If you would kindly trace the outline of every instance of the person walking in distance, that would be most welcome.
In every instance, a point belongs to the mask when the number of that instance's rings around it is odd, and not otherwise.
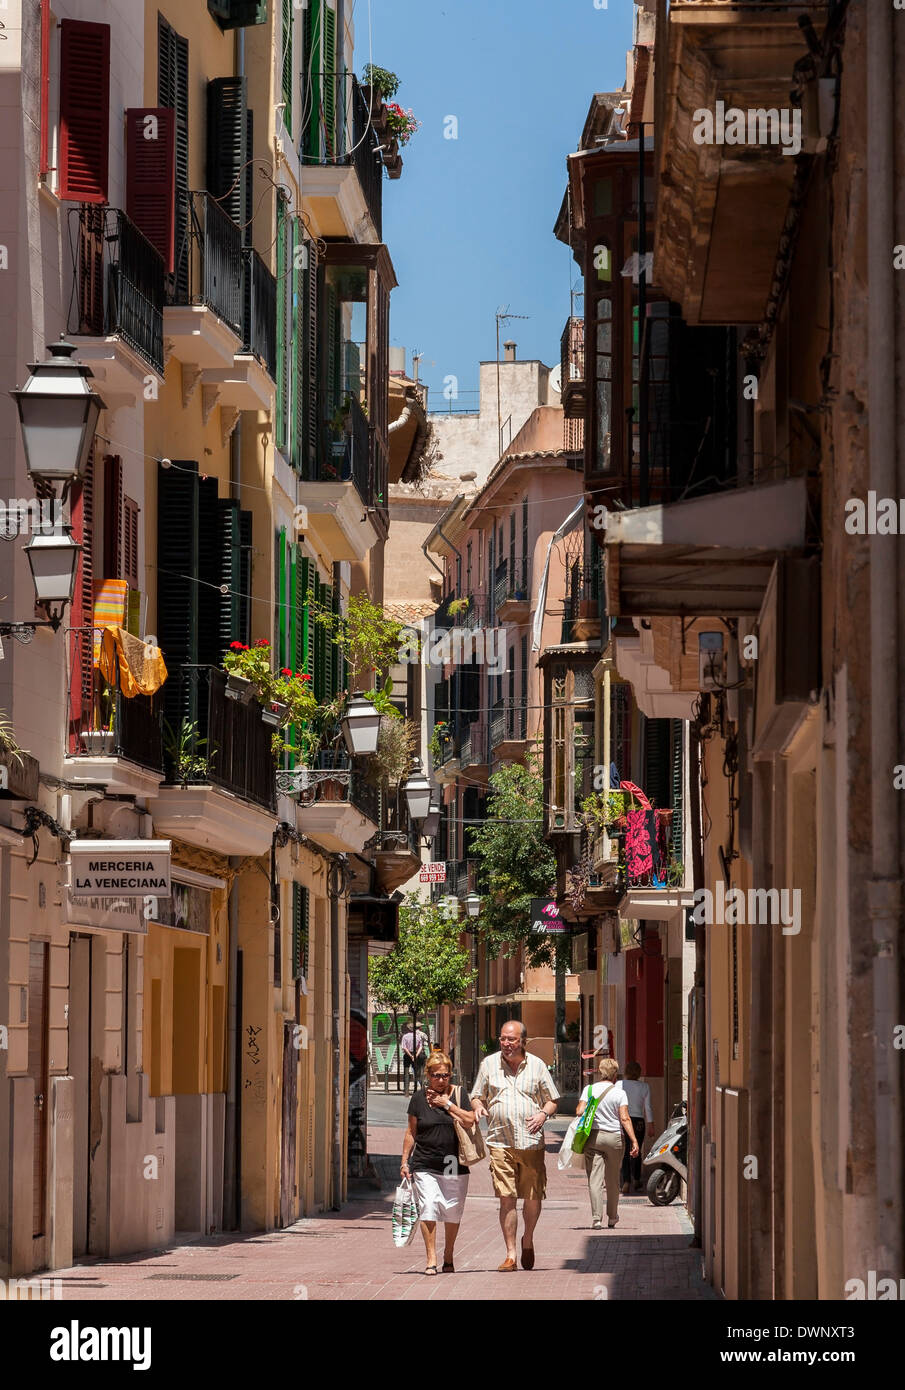
[[[498,1268],[504,1273],[517,1269],[518,1198],[522,1198],[523,1234],[521,1249],[522,1269],[532,1270],[535,1262],[534,1233],[545,1194],[546,1180],[544,1130],[547,1119],[555,1114],[560,1094],[545,1063],[526,1051],[527,1029],[517,1021],[505,1022],[500,1033],[500,1051],[483,1058],[471,1091],[471,1105],[479,1120],[485,1116],[488,1121],[487,1140],[494,1191],[500,1202],[500,1222],[506,1247],[506,1258]]]
[[[401,1046],[403,1057],[404,1085],[404,1094],[408,1095],[409,1073],[413,1071],[413,1093],[417,1092],[426,1061],[428,1041],[426,1034],[416,1027],[414,1021],[408,1021],[401,1039]]]
[[[591,1201],[593,1230],[602,1228],[604,1183],[606,1188],[608,1227],[613,1229],[618,1221],[618,1205],[620,1193],[620,1171],[623,1153],[623,1128],[631,1141],[631,1157],[637,1157],[639,1150],[628,1108],[628,1098],[622,1086],[617,1083],[619,1065],[616,1059],[608,1057],[600,1061],[598,1071],[603,1081],[586,1086],[580,1096],[576,1114],[581,1115],[592,1096],[599,1101],[594,1117],[591,1132],[583,1151]]]
[[[628,1099],[628,1108],[633,1130],[637,1140],[638,1153],[632,1158],[629,1134],[624,1132],[624,1148],[621,1174],[622,1195],[628,1195],[631,1186],[636,1193],[645,1190],[642,1180],[640,1148],[644,1142],[647,1126],[652,1126],[653,1122],[650,1087],[647,1083],[641,1080],[641,1066],[637,1061],[626,1063],[622,1087]]]

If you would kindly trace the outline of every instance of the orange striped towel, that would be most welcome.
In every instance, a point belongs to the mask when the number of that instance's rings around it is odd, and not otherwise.
[[[95,595],[93,620],[94,630],[94,665],[98,666],[100,655],[101,635],[106,627],[125,627],[128,587],[128,581],[119,579],[104,579]]]

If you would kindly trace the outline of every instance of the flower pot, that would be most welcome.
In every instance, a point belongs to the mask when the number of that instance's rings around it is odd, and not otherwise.
[[[289,710],[289,706],[283,702],[275,701],[262,708],[262,721],[267,725],[277,728],[281,726],[285,720]]]
[[[251,698],[254,689],[253,684],[250,680],[232,672],[227,677],[225,694],[229,698],[245,702]]]
[[[81,741],[86,752],[95,756],[108,756],[112,754],[114,742],[114,734],[112,730],[94,730],[81,732]]]

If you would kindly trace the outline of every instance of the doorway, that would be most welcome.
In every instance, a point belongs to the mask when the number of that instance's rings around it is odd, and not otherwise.
[[[69,1067],[73,1082],[73,1256],[78,1257],[88,1253],[90,1186],[90,1106],[91,960],[92,940],[89,936],[72,934],[69,943]]]
[[[49,1098],[48,1053],[48,986],[49,942],[30,940],[29,945],[28,1005],[28,1072],[34,1083],[33,1224],[33,1237],[40,1238],[45,1235],[45,1222],[47,1175],[47,1118]]]
[[[285,1022],[283,1043],[281,1156],[280,1179],[280,1227],[284,1228],[290,1225],[296,1217],[297,1211],[296,1159],[297,1155],[297,1090],[299,1051],[295,1044],[295,1024]]]

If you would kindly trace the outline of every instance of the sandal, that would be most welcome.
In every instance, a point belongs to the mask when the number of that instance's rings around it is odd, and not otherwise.
[[[424,1272],[426,1276],[430,1276],[432,1277],[438,1274],[437,1266],[435,1264],[430,1266],[426,1267]]]
[[[452,1260],[447,1261],[445,1259],[442,1268],[442,1273],[455,1272],[454,1265]]]

